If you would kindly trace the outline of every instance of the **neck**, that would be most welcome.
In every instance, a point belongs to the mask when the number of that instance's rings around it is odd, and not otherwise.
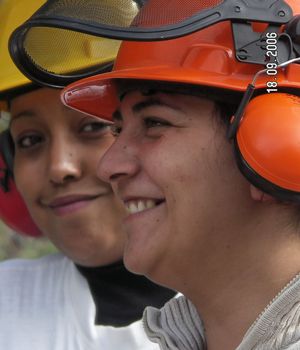
[[[239,345],[248,329],[269,303],[281,290],[300,270],[300,236],[283,222],[279,223],[276,217],[265,217],[264,221],[258,220],[259,224],[250,224],[246,225],[244,220],[243,226],[228,229],[229,225],[223,225],[226,229],[221,230],[212,246],[206,248],[208,253],[204,256],[199,253],[193,256],[193,262],[189,259],[188,266],[182,267],[184,274],[180,274],[181,280],[176,281],[177,285],[171,287],[178,288],[195,305],[203,321],[209,350],[219,349],[230,350],[234,349]],[[219,237],[227,237],[226,241],[221,241]]]

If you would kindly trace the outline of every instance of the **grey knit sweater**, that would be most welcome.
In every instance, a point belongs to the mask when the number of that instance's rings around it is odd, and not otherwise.
[[[272,300],[272,301],[260,315],[246,333],[241,343],[236,350],[300,350],[300,273]],[[145,309],[143,321],[146,332],[150,340],[159,344],[162,350],[206,350],[204,330],[202,322],[193,304],[183,296],[171,299],[161,310],[150,307]]]

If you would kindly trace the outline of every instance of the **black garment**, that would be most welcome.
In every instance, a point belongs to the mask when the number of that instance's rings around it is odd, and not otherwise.
[[[81,274],[85,277],[89,285],[96,307],[96,315],[95,324],[119,327],[126,326],[142,318],[143,311],[146,306],[152,306],[160,308],[171,298],[177,293],[166,288],[159,286],[142,276],[136,275],[126,270],[122,262],[103,267],[90,268],[76,265]]]

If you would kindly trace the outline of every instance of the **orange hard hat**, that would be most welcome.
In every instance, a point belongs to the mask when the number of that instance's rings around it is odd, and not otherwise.
[[[233,23],[227,21],[215,24],[204,29],[185,36],[170,40],[149,42],[139,42],[133,41],[123,42],[120,49],[112,72],[94,76],[81,80],[70,85],[62,92],[62,99],[65,104],[80,111],[106,119],[111,119],[112,112],[116,109],[118,98],[114,83],[122,79],[137,79],[192,84],[224,90],[244,92],[258,70],[262,70],[267,62],[254,63],[244,60],[241,52],[247,49],[240,50],[237,57],[236,42],[242,39],[234,37],[233,27],[237,25],[236,32],[240,29],[257,36],[262,43],[258,47],[259,41],[255,43],[255,51],[261,51],[266,45],[263,36],[267,31],[274,30],[273,26],[267,28],[267,24],[257,24],[241,23],[248,28],[238,27],[239,23]],[[278,68],[277,84],[281,89],[300,88],[300,64],[291,64],[283,71]],[[269,77],[265,75],[258,78],[256,85],[256,89],[265,89]],[[300,14],[300,4],[298,0],[287,0],[295,15]],[[294,50],[289,41],[285,50],[283,45],[278,46],[277,54],[288,52],[293,55]],[[149,0],[144,7],[144,12],[153,10],[151,4],[157,5],[157,0]],[[285,30],[285,26],[278,26],[276,35],[279,37]],[[291,58],[283,54],[283,61]],[[285,33],[280,43],[289,35]],[[265,60],[266,49],[262,55]],[[253,50],[246,55],[252,55]],[[298,42],[300,35],[300,30],[296,28],[299,32]],[[186,2],[185,7],[190,6]],[[145,12],[142,18],[146,18]],[[261,33],[256,32],[261,29]]]

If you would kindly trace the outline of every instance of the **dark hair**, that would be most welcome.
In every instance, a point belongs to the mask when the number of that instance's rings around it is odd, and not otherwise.
[[[175,93],[205,98],[215,101],[219,111],[220,111],[221,120],[228,126],[231,118],[234,114],[242,97],[242,93],[240,92],[212,87],[181,83],[160,81],[143,80],[125,79],[117,81],[117,88],[120,100],[122,100],[126,93],[131,91],[138,90],[145,96],[151,96],[159,91],[171,94]]]
[[[35,90],[40,88],[42,87],[34,83],[31,82],[24,85],[17,87],[12,88],[8,90],[0,92],[0,99],[5,101],[9,104],[8,105],[10,109],[10,101],[15,98],[19,96]]]
[[[227,103],[221,102],[216,102],[217,107],[220,113],[219,114],[221,121],[225,124],[227,128],[229,127],[231,118],[235,113],[237,109],[238,105],[238,104]]]

